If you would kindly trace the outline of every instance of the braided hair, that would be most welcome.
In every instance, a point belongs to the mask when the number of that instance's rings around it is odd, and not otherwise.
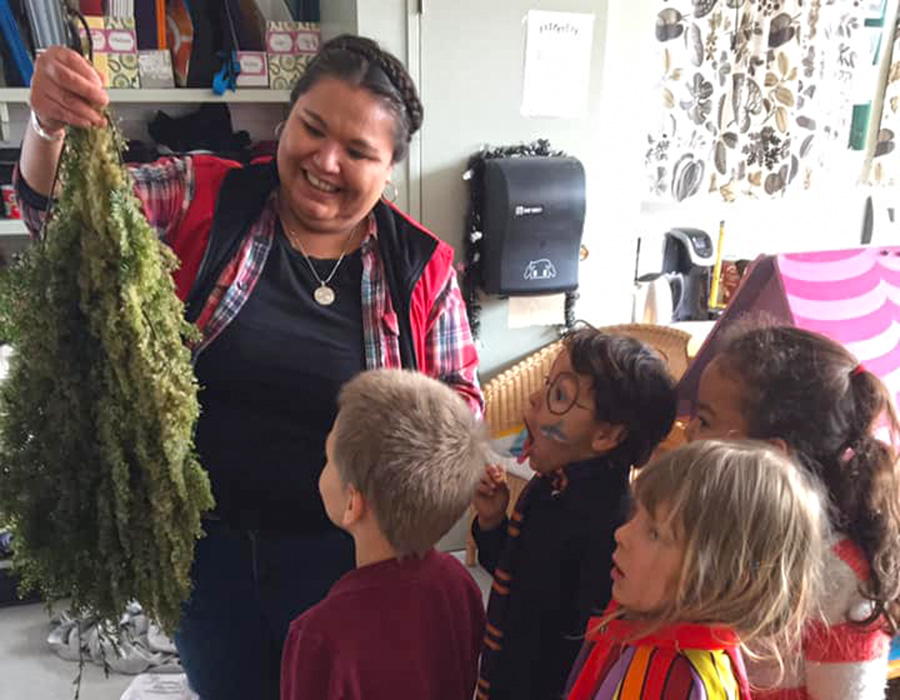
[[[719,355],[727,371],[743,385],[742,406],[750,437],[761,439],[782,438],[798,461],[825,484],[832,507],[832,525],[863,549],[871,574],[860,590],[874,605],[864,625],[882,619],[892,634],[897,632],[900,615],[900,476],[895,445],[900,430],[890,394],[879,378],[861,366],[853,355],[842,346],[821,335],[790,326],[743,327],[726,341]],[[887,428],[888,441],[883,441],[875,435],[879,427]]]
[[[413,81],[403,64],[392,54],[382,49],[377,43],[369,38],[346,34],[334,38],[324,44],[293,87],[291,95],[291,109],[300,96],[307,92],[322,78],[333,77],[366,89],[381,99],[394,117],[395,126],[394,133],[393,162],[400,162],[406,157],[412,135],[420,129],[424,116],[424,109]]]

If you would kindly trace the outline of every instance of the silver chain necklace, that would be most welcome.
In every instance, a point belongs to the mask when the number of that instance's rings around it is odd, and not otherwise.
[[[354,227],[346,240],[339,258],[332,269],[329,275],[323,280],[319,275],[310,258],[307,254],[299,240],[295,238],[294,232],[286,226],[284,227],[288,234],[289,243],[295,243],[304,257],[312,273],[319,285],[314,291],[313,297],[318,304],[322,306],[329,306],[334,303],[336,296],[334,289],[328,285],[334,277],[338,269],[346,255],[348,248],[356,233],[356,227]]]

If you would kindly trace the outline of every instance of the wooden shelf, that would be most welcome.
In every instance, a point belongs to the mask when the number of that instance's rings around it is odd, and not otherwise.
[[[210,89],[196,88],[171,88],[167,89],[109,89],[108,93],[112,103],[146,103],[167,104],[213,102],[240,103],[288,103],[290,98],[290,90],[273,90],[261,88],[243,88],[233,92],[228,90],[223,96],[214,95]],[[0,88],[0,102],[28,104],[30,90],[28,88]]]
[[[23,221],[20,219],[0,219],[0,237],[11,236],[27,236],[28,232]]]

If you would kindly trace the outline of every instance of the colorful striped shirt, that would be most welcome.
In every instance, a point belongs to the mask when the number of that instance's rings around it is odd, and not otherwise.
[[[642,636],[633,622],[622,620],[605,621],[606,617],[592,618],[588,628],[588,641],[570,677],[574,679],[567,700],[749,700],[750,693],[737,636],[730,628],[695,625],[678,625],[662,629],[650,635]]]
[[[425,343],[425,354],[419,370],[448,384],[458,392],[479,416],[483,409],[483,399],[477,377],[477,357],[455,271],[451,268],[431,312]],[[197,321],[204,339],[195,349],[195,356],[218,336],[238,314],[258,280],[273,243],[278,220],[274,192],[250,230],[240,251],[223,277],[230,274],[235,282],[226,287],[218,286],[208,300]],[[392,330],[388,313],[390,293],[385,280],[383,264],[379,254],[375,217],[369,214],[367,232],[361,247],[363,267],[362,288],[363,342],[367,368],[398,368],[402,366],[396,318]],[[153,163],[128,166],[135,183],[134,190],[149,222],[163,241],[167,240],[179,224],[193,198],[196,173],[193,158],[187,156],[161,159]],[[31,232],[36,234],[41,228],[46,200],[29,188],[17,174],[17,187],[23,219]]]

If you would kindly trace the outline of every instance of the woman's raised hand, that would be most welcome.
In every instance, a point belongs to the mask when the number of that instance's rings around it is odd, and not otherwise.
[[[63,46],[52,46],[38,56],[35,66],[30,93],[30,104],[43,128],[50,132],[58,131],[68,125],[83,127],[100,126],[106,122],[99,110],[107,104],[109,100],[100,77],[91,64],[77,52]]]

